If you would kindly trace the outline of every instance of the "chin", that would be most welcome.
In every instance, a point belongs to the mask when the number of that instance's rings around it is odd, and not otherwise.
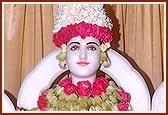
[[[78,70],[78,72],[79,72],[81,73],[76,73],[77,71],[76,72],[72,72],[70,73],[75,73],[77,74],[73,74],[77,77],[80,78],[82,77],[83,78],[88,78],[97,72],[89,73],[89,71],[82,71]]]

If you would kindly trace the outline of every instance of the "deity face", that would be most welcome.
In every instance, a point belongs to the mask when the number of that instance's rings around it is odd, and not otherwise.
[[[67,50],[66,63],[69,69],[73,76],[81,78],[81,77],[86,78],[87,78],[96,74],[98,69],[100,65],[100,52],[101,54],[100,48],[100,44],[99,40],[94,38],[90,36],[83,39],[79,36],[72,38],[67,44]]]

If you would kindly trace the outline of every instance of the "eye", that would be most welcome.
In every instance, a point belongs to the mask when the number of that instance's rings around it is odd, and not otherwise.
[[[88,50],[93,51],[97,50],[97,49],[94,45],[91,45],[87,46],[87,48]]]
[[[69,49],[73,51],[79,50],[80,47],[78,45],[74,45]]]

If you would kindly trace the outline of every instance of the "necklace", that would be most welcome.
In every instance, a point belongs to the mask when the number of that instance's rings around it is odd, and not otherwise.
[[[63,80],[58,83],[59,86],[64,87],[64,92],[68,95],[73,94],[71,93],[75,93],[79,96],[88,96],[86,97],[95,96],[101,96],[104,91],[105,93],[105,91],[109,84],[108,80],[104,77],[100,77],[100,78],[95,79],[92,85],[88,80],[84,81],[79,81],[77,84],[77,86],[72,83],[72,79],[71,78],[67,78]]]

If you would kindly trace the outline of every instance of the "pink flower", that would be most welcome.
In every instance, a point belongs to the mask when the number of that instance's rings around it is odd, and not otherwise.
[[[46,89],[46,91],[45,89],[39,97],[37,102],[38,106],[40,109],[40,110],[45,111],[46,111],[48,103],[47,105],[47,103],[46,96],[49,90],[50,89]]]
[[[50,89],[48,88],[49,89],[45,89],[42,93],[43,97],[44,95],[45,97]]]
[[[68,95],[69,95],[76,92],[77,88],[74,84],[68,84],[68,85],[64,87],[64,92]]]
[[[110,30],[105,27],[101,27],[100,30],[101,28],[100,32],[101,31],[100,33],[102,34],[99,34],[99,39],[102,41],[107,42],[111,42],[112,40],[112,34]]]
[[[94,81],[92,90],[92,94],[93,96],[97,95],[99,96],[103,93],[101,92],[105,92],[106,89],[109,84],[108,80],[106,78],[102,77],[98,78]]]
[[[118,106],[117,104],[119,111],[127,111],[128,109],[128,105],[129,107],[128,103],[124,102],[125,101],[120,101],[122,102],[118,103]]]
[[[77,90],[76,94],[79,96],[85,96],[89,97],[91,93],[91,84],[88,80],[86,81],[79,81],[77,84]]]
[[[76,93],[78,96],[84,96],[89,97],[91,94],[91,90],[89,89],[79,89],[81,90],[78,89]]]
[[[88,81],[79,81],[77,84],[78,89],[89,89],[90,91],[91,87],[91,83],[87,80]]]
[[[64,87],[70,84],[72,84],[72,82],[71,78],[67,78],[63,80],[58,83],[58,85]]]
[[[85,24],[85,29],[84,33],[85,31],[84,36],[87,37],[85,36],[90,36],[91,32],[92,33],[94,32],[90,29],[92,29],[92,24]]]
[[[85,31],[87,30],[85,29],[89,29],[85,26],[87,26],[87,22],[86,24],[83,20],[82,22],[77,25],[77,26],[79,30],[77,31],[79,31],[79,35],[84,39],[86,36]]]
[[[58,35],[58,33],[55,33],[53,36],[53,40],[54,44],[58,47],[59,47],[64,43],[60,42],[60,40],[58,39],[60,39]]]
[[[62,27],[60,31],[62,32],[60,32],[62,37],[61,41],[64,42],[65,41],[66,43],[69,38],[69,33],[67,33],[68,29],[68,26],[67,28],[63,27]]]
[[[122,97],[122,101],[126,102],[130,102],[131,97],[129,93],[125,92],[119,92],[120,96]]]
[[[122,87],[118,86],[117,89],[118,92],[123,92],[123,91]]]
[[[45,96],[39,96],[37,103],[39,108],[40,108],[41,111],[46,111],[47,107],[47,102],[45,98]]]
[[[90,36],[97,38],[96,35],[97,35],[96,30],[97,32],[97,25],[95,23],[93,26],[92,24]]]
[[[77,24],[76,23],[74,24],[67,25],[66,27],[62,27],[58,32],[54,33],[53,37],[53,41],[57,47],[59,47],[63,44],[64,44],[70,40],[72,38],[76,36],[81,36],[84,40],[86,36],[91,36],[100,40],[100,41],[107,42],[111,42],[113,38],[112,39],[112,34],[109,28],[105,27],[97,26],[99,25],[88,23],[86,23],[83,21]]]
[[[77,29],[77,25],[76,22],[73,26],[72,24],[67,26],[68,27],[69,35],[69,40],[68,41],[73,37],[74,37],[79,35],[79,33]]]
[[[15,110],[18,111],[20,111],[20,107],[17,106]]]
[[[93,85],[93,89],[97,89],[103,92],[104,92],[109,84],[108,80],[106,78],[102,77],[99,78],[98,78],[94,81]]]
[[[106,32],[107,30],[103,27],[101,27],[97,30],[99,30],[97,34],[97,37],[101,40],[105,39],[104,38],[105,35],[106,37]]]
[[[91,92],[92,96],[101,96],[102,95],[102,91],[96,88],[93,88]]]

